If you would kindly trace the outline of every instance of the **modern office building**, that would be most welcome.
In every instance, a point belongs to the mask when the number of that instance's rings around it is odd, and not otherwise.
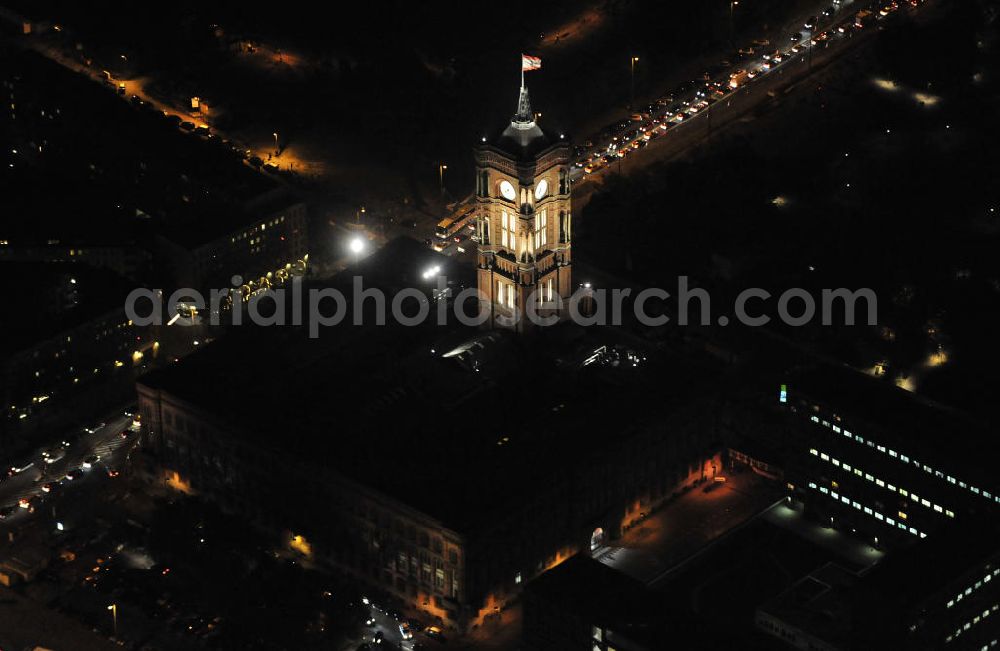
[[[834,563],[826,564],[798,581],[785,591],[758,607],[754,619],[756,628],[798,649],[833,651],[846,649],[905,648],[919,651],[937,649],[988,649],[996,647],[1000,638],[1000,582],[1000,546],[997,542],[997,531],[993,522],[957,525],[933,537],[896,552],[868,571],[860,574]]]
[[[982,461],[981,452],[992,436],[990,426],[956,410],[932,402],[867,375],[845,368],[818,366],[791,374],[783,385],[774,388],[773,403],[788,416],[786,425],[782,428],[785,476],[792,496],[821,520],[830,520],[839,528],[855,530],[870,540],[882,542],[903,537],[924,538],[956,521],[994,518],[1000,506],[996,475]]]

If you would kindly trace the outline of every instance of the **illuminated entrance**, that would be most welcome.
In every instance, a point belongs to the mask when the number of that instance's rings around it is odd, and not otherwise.
[[[590,548],[592,552],[596,550],[604,544],[605,537],[605,533],[602,528],[598,527],[593,532],[591,537]]]

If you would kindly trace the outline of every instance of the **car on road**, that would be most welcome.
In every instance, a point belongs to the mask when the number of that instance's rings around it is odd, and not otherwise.
[[[4,520],[10,517],[14,514],[17,509],[17,507],[13,505],[8,505],[0,508],[0,520]]]
[[[70,481],[76,480],[81,478],[84,474],[82,470],[77,467],[66,474],[65,478]]]
[[[91,469],[100,460],[100,456],[95,454],[96,455],[91,455],[85,458],[81,466],[84,469]]]
[[[413,638],[412,630],[407,622],[403,622],[399,624],[399,628],[400,634],[403,640],[409,640]]]
[[[32,462],[27,462],[27,463],[12,465],[8,470],[8,476],[14,476],[19,474],[33,467],[34,463]]]
[[[179,128],[185,131],[189,132],[193,132],[196,128],[195,122],[190,121],[183,121],[179,124]]]
[[[55,491],[60,488],[61,484],[59,481],[55,481],[51,482],[48,482],[42,485],[41,490],[45,493],[51,493]]]
[[[45,463],[50,464],[54,463],[65,457],[65,448],[62,446],[56,446],[54,447],[43,451],[42,456]]]
[[[810,16],[805,22],[803,28],[808,31],[812,31],[816,26],[818,22],[818,16]]]
[[[33,511],[36,506],[41,502],[41,498],[38,494],[33,496],[29,496],[23,497],[19,500],[18,506],[23,509]]]
[[[446,642],[446,637],[444,636],[443,632],[439,627],[435,626],[429,626],[424,630],[425,635],[430,638],[442,643]]]

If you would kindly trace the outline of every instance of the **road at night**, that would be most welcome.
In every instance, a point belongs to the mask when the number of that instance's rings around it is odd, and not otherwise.
[[[136,434],[131,428],[133,420],[128,416],[123,415],[112,419],[90,432],[84,432],[76,442],[67,440],[68,446],[64,445],[62,440],[55,440],[39,449],[24,462],[21,467],[30,463],[24,470],[6,478],[0,485],[0,508],[11,511],[0,523],[0,530],[17,526],[30,520],[32,516],[28,508],[19,508],[19,502],[24,499],[36,501],[31,503],[31,511],[44,509],[51,496],[42,489],[47,484],[54,484],[52,499],[57,497],[62,501],[72,500],[72,493],[79,485],[108,479],[109,471],[120,471],[124,465],[126,456],[136,441]],[[46,451],[59,453],[59,459],[48,464],[42,454]],[[66,475],[77,470],[81,472],[78,478],[68,479]],[[94,456],[98,457],[95,463],[87,463]],[[128,436],[123,438],[122,432],[129,432]]]

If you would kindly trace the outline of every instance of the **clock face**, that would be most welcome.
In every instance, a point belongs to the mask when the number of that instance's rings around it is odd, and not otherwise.
[[[535,188],[535,194],[536,200],[540,200],[546,196],[547,190],[547,181],[543,179],[538,182]]]
[[[508,181],[505,180],[501,182],[499,187],[502,197],[510,201],[514,201],[516,196],[515,190],[512,184]]]

